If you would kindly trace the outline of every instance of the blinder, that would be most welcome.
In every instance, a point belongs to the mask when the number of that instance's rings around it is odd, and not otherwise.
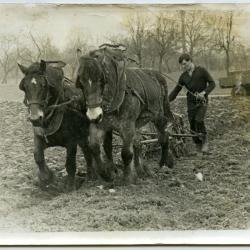
[[[96,62],[94,66],[98,68],[98,69],[101,74],[101,79],[98,80],[103,83],[102,91],[102,95],[103,99],[101,103],[96,103],[92,105],[86,104],[87,108],[92,108],[101,107],[105,113],[110,113],[118,109],[122,103],[125,95],[126,83],[126,79],[124,78],[125,72],[125,61],[123,57],[119,57],[107,48],[102,48],[89,53],[89,56],[81,57],[82,61],[81,68],[78,72],[78,76],[76,82],[76,86],[81,88],[84,96],[85,100],[87,100],[85,91],[84,90],[84,84],[80,80],[81,74],[81,69],[84,69],[84,65],[85,61],[91,60]]]
[[[34,104],[37,104],[44,108],[48,107],[49,100],[50,96],[49,89],[49,82],[47,78],[44,74],[41,75],[44,77],[46,84],[46,96],[44,100],[40,101],[34,101],[30,102],[27,98],[26,93],[25,93],[25,97],[23,102],[25,106],[29,107]],[[19,88],[25,92],[24,83],[24,80],[22,80],[20,84]]]

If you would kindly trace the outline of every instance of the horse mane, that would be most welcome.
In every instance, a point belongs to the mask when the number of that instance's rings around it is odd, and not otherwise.
[[[82,56],[80,60],[80,74],[84,74],[82,75],[87,79],[89,79],[91,75],[91,77],[94,81],[98,81],[102,76],[103,78],[103,71],[100,65],[97,60],[93,57],[89,56]]]

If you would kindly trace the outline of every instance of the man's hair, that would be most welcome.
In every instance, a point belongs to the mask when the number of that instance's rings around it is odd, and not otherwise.
[[[188,61],[192,61],[192,59],[190,55],[186,53],[182,54],[179,58],[179,64],[181,64],[183,60]]]

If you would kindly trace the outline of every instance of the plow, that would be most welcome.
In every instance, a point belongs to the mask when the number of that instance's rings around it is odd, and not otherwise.
[[[187,132],[184,126],[183,117],[179,114],[173,112],[175,119],[175,124],[171,123],[170,122],[165,131],[169,136],[170,142],[170,150],[172,154],[175,158],[178,158],[185,155],[187,152],[186,140],[189,138],[200,137],[201,134],[193,132]],[[157,133],[153,125],[149,123],[149,125],[144,127],[137,131],[136,145],[140,148],[141,153],[143,157],[147,156],[149,154],[160,150],[160,146],[158,143]],[[113,144],[113,148],[116,149],[123,147],[119,142],[119,133],[113,132],[116,137],[115,143]]]

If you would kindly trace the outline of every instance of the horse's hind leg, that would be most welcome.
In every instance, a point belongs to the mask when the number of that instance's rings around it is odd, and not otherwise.
[[[53,174],[51,170],[49,170],[48,165],[47,167],[45,160],[44,153],[45,147],[46,149],[45,143],[42,138],[38,137],[39,136],[34,135],[34,158],[37,165],[39,169],[38,175],[39,181],[42,187],[45,187],[51,183],[52,183],[53,179]]]
[[[143,178],[152,176],[148,168],[144,163],[143,165],[142,156],[142,146],[139,140],[137,138],[134,142],[134,163],[135,167],[138,177]]]
[[[167,166],[171,169],[174,165],[173,157],[171,153],[169,151],[169,136],[167,132],[165,132],[166,122],[164,118],[158,120],[154,123],[158,131],[158,141],[161,147],[161,158],[159,163],[160,167]]]
[[[126,123],[123,124],[123,128],[121,134],[123,142],[123,145],[121,154],[124,165],[124,179],[125,183],[133,183],[136,181],[137,175],[134,164],[133,157],[134,156],[133,151],[133,143],[135,136],[135,124],[126,122]]]
[[[75,189],[75,182],[76,164],[76,160],[77,144],[70,144],[66,146],[66,152],[67,150],[66,159],[66,163],[65,165],[68,176],[67,177],[66,187],[68,191],[73,191],[71,190]]]

